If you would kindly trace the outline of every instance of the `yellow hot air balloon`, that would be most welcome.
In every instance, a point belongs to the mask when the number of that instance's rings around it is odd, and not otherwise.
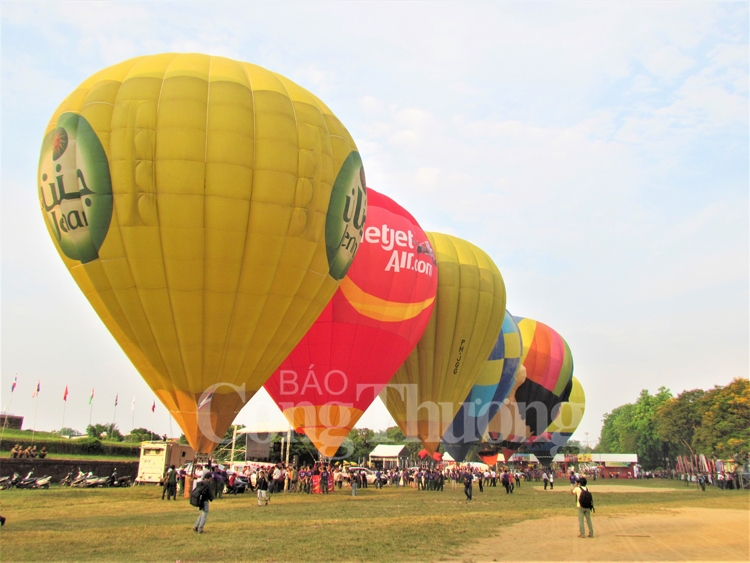
[[[448,235],[437,233],[427,233],[435,255],[438,271],[438,286],[435,306],[429,324],[418,344],[380,396],[391,414],[406,436],[417,436],[431,453],[435,453],[443,435],[453,420],[458,409],[476,381],[499,335],[505,314],[506,300],[505,286],[498,268],[485,252],[467,241]]]
[[[65,99],[51,119],[44,138],[38,170],[39,200],[50,235],[71,275],[142,376],[179,423],[190,443],[199,452],[210,453],[240,410],[307,331],[333,295],[351,263],[360,240],[366,212],[365,178],[360,156],[348,131],[318,98],[286,78],[255,65],[207,55],[172,53],[135,58],[93,74]]]

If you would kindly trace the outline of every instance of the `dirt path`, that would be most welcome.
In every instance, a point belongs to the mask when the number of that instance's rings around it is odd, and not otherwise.
[[[526,561],[740,561],[747,563],[750,559],[750,510],[684,508],[649,514],[614,517],[594,517],[595,538],[579,539],[576,511],[571,510],[570,516],[523,522],[506,527],[500,536],[482,540],[470,547],[458,562]]]
[[[674,492],[678,492],[682,489],[661,487],[657,488],[651,487],[630,485],[626,486],[614,485],[598,485],[592,491],[599,493],[651,493]],[[571,491],[570,487],[566,482],[554,489],[548,489],[546,493],[565,493],[569,494]],[[544,486],[532,486],[534,490],[544,491]]]

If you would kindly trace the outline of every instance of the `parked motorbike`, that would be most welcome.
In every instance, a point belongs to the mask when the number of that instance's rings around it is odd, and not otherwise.
[[[98,478],[91,472],[85,473],[79,470],[79,474],[75,480],[71,484],[72,487],[82,488],[86,487],[89,480]]]
[[[31,488],[45,489],[49,489],[52,478],[51,476],[44,476],[36,479],[35,485]]]
[[[33,470],[28,473],[26,477],[22,479],[17,479],[14,486],[19,489],[26,489],[35,488],[36,479],[33,475]]]
[[[109,479],[108,486],[113,487],[127,487],[131,486],[131,476],[118,477],[116,468]]]
[[[72,469],[66,476],[66,477],[61,480],[60,479],[59,485],[62,487],[69,487],[75,479],[73,476],[74,471]],[[81,473],[79,468],[79,470],[79,476]]]
[[[131,484],[131,476],[118,477],[116,468],[111,475],[107,477],[93,477],[87,480],[86,487],[97,487],[101,488],[116,487],[129,487]]]
[[[0,489],[5,490],[9,489],[14,488],[19,478],[19,474],[14,472],[13,476],[4,477],[0,478]]]
[[[86,479],[84,487],[89,488],[106,487],[109,477],[101,477],[94,475],[90,473],[91,476]]]
[[[49,489],[51,480],[51,476],[35,477],[33,475],[33,470],[28,473],[26,477],[22,479],[18,479],[18,475],[14,473],[13,485],[15,488],[22,489]]]

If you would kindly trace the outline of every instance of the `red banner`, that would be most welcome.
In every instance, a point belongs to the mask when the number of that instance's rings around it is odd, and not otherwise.
[[[319,475],[312,475],[312,494],[322,494],[321,484],[320,482],[321,480]],[[334,484],[333,480],[329,478],[328,483],[328,492],[331,493],[334,491]]]

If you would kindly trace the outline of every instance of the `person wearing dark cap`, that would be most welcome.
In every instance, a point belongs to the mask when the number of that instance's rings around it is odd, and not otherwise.
[[[210,502],[214,500],[215,496],[211,483],[212,475],[210,471],[204,471],[202,475],[202,479],[197,483],[195,488],[191,494],[191,504],[199,508],[199,516],[193,528],[196,533],[203,533],[203,529],[206,522]]]

